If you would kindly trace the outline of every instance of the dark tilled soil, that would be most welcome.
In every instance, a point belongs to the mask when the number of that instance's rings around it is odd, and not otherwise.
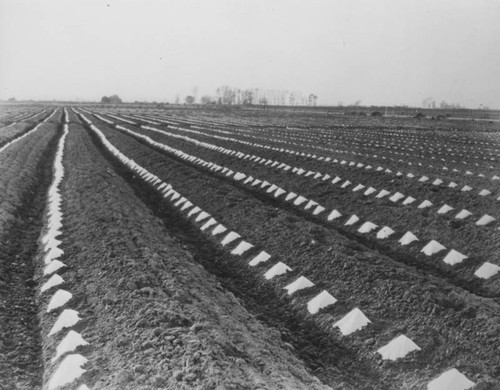
[[[37,239],[40,233],[47,189],[52,177],[52,161],[56,143],[55,126],[47,125],[12,147],[4,157],[2,154],[3,178],[9,180],[1,186],[3,205],[10,204],[11,208],[7,209],[10,215],[6,215],[0,239],[0,389],[15,389],[32,390],[40,387],[42,375],[41,344],[35,295],[34,264],[33,259],[37,250]]]
[[[135,129],[138,133],[147,135],[158,141],[209,161],[221,164],[226,167],[276,184],[289,191],[294,191],[318,202],[329,210],[318,217],[312,217],[310,212],[302,212],[303,216],[329,227],[333,226],[338,230],[370,247],[403,263],[420,268],[437,276],[448,279],[453,283],[482,296],[497,296],[500,292],[496,283],[486,284],[474,276],[475,270],[499,251],[499,234],[494,227],[479,227],[473,224],[455,223],[450,217],[440,216],[427,210],[418,210],[412,206],[401,207],[388,200],[376,202],[373,196],[369,197],[323,182],[272,169],[262,165],[234,158],[186,143],[173,141],[166,136],[146,130]],[[447,246],[468,255],[468,259],[461,264],[452,267],[441,261],[447,251],[442,252],[430,258],[420,253],[421,249],[431,238]],[[363,222],[370,221],[381,227],[387,225],[397,231],[393,236],[385,240],[376,239],[376,230],[372,233],[363,235],[356,232],[359,227],[359,223],[351,227],[342,226],[351,214],[356,214]],[[397,242],[406,231],[412,231],[421,240],[407,247],[403,247]],[[345,215],[337,221],[326,223],[326,214],[334,208],[339,210]],[[289,204],[285,202],[276,202],[272,195],[265,196],[265,190],[256,195],[282,207],[289,208]],[[256,193],[256,187],[242,185],[238,182],[236,186],[252,193]],[[197,167],[198,170],[213,176],[214,174]],[[222,181],[235,185],[231,178]],[[224,177],[223,173],[215,176]]]
[[[276,258],[280,258],[299,272],[279,279],[277,289],[281,288],[302,273],[320,286],[328,289],[339,301],[334,308],[325,311],[325,316],[313,321],[316,327],[323,320],[324,328],[339,347],[354,353],[345,355],[340,365],[354,382],[354,389],[359,378],[354,374],[354,361],[364,361],[372,371],[372,388],[421,388],[431,378],[448,367],[454,366],[476,379],[498,378],[497,344],[485,345],[485,339],[494,340],[499,329],[491,326],[498,320],[498,305],[491,300],[479,298],[424,272],[417,272],[411,267],[403,266],[334,231],[304,220],[301,216],[279,210],[271,204],[241,191],[221,180],[216,179],[158,153],[116,130],[100,126],[112,142],[128,156],[174,186],[179,191],[193,202],[212,214],[216,219],[242,234],[245,239],[266,249]],[[382,363],[373,352],[399,333],[406,333],[422,347],[422,352],[395,363]],[[352,337],[342,338],[330,328],[332,321],[358,305],[373,321],[373,325]],[[327,383],[339,383],[343,375],[329,370],[335,366],[327,363],[318,367],[318,376]],[[297,295],[294,301],[303,303],[312,297],[312,291]],[[244,273],[239,263],[226,277]],[[245,293],[240,290],[232,290],[246,302]]]
[[[61,287],[74,294],[66,307],[78,310],[82,319],[74,328],[91,344],[76,351],[89,359],[85,373],[71,388],[83,383],[94,389],[323,389],[424,389],[428,381],[453,366],[478,383],[477,390],[493,390],[500,386],[499,303],[479,295],[488,295],[480,287],[463,284],[473,294],[461,288],[463,273],[449,274],[441,266],[419,265],[420,258],[410,251],[411,261],[390,245],[377,245],[349,228],[329,223],[268,197],[264,191],[251,189],[156,151],[119,131],[100,126],[114,144],[145,167],[256,246],[241,257],[232,256],[217,243],[222,237],[209,238],[198,230],[202,223],[186,222],[186,212],[180,212],[109,154],[92,131],[81,127],[79,118],[68,110],[71,125],[65,149],[65,175],[62,186],[63,212],[62,260],[69,266],[59,271],[66,281]],[[53,338],[47,335],[61,309],[47,315],[46,308],[51,293],[37,294],[36,286],[44,282],[42,254],[37,247],[57,138],[54,125],[48,124],[0,158],[0,163],[10,174],[0,176],[1,213],[0,218],[0,389],[37,389],[48,380],[55,367],[51,360],[65,330]],[[286,176],[256,164],[246,165],[239,160],[178,143],[185,151],[274,182],[328,205],[354,199],[342,205],[352,212],[381,207],[380,203],[366,203],[364,198],[290,175]],[[310,114],[231,112],[199,111],[199,116],[180,110],[187,128],[201,118],[214,118],[213,129],[226,122],[222,129],[266,137],[263,124],[274,121],[284,128],[299,120],[306,126],[296,131],[297,140],[305,130],[339,121]],[[423,349],[395,362],[382,361],[374,351],[402,332],[414,340]],[[374,187],[388,185],[395,190],[446,200],[447,193],[399,179],[393,180],[381,174],[371,181]],[[374,323],[346,338],[331,325],[354,307],[359,307]],[[339,302],[310,317],[304,304],[324,288],[334,295]],[[433,215],[395,215],[390,217],[406,223],[414,217],[430,233],[446,227],[447,216],[432,226]],[[261,275],[278,259],[293,267],[293,271],[266,283]],[[272,157],[308,169],[322,171],[326,164],[313,160],[280,154]],[[317,285],[288,297],[282,288],[303,274]],[[453,200],[477,213],[485,209],[487,198],[475,201],[460,193]],[[270,262],[251,269],[246,263],[262,249],[272,254]],[[450,234],[449,240],[492,241],[480,230],[476,235]],[[354,148],[361,153],[366,149],[355,138],[342,140],[342,148]],[[339,169],[361,181],[367,179],[363,171],[343,166]],[[236,143],[226,143],[206,137],[207,141],[244,151],[255,149]],[[28,120],[34,123],[53,113],[48,110]],[[49,122],[58,123],[64,112],[60,108]],[[274,152],[259,148],[253,153],[270,157]],[[405,164],[392,159],[390,167],[403,170]],[[487,243],[484,254],[496,247],[494,243]],[[383,202],[384,213],[395,211]],[[495,290],[495,280],[487,282],[490,290]],[[389,122],[377,122],[372,130]]]
[[[135,195],[132,189],[114,171],[117,167],[109,164],[96,149],[87,133],[79,125],[71,125],[67,141],[65,166],[66,174],[62,187],[63,209],[64,215],[62,248],[66,254],[60,259],[69,266],[60,274],[65,280],[64,288],[74,295],[68,306],[79,311],[82,319],[75,327],[90,344],[78,351],[90,360],[85,367],[87,371],[79,382],[101,389],[174,389],[314,389],[327,388],[311,375],[304,364],[281,339],[278,331],[262,324],[239,304],[234,295],[225,290],[214,276],[207,272],[170,232],[178,224],[177,220],[159,220]],[[42,315],[42,335],[47,332],[57,314]],[[56,340],[46,339],[45,358],[52,356]],[[220,252],[208,251],[215,263]],[[41,314],[45,302],[41,301]],[[53,369],[48,366],[47,374]]]
[[[282,142],[272,142],[273,133],[268,133],[265,139],[262,135],[257,139],[246,139],[237,133],[223,133],[211,132],[209,128],[205,130],[184,128],[177,130],[163,126],[156,126],[175,134],[187,135],[193,138],[227,147],[232,149],[254,154],[303,168],[330,174],[333,177],[338,176],[342,178],[351,180],[355,184],[359,183],[379,189],[383,188],[409,194],[418,199],[424,196],[431,196],[430,200],[436,203],[446,200],[451,196],[452,201],[464,199],[463,207],[470,206],[486,206],[482,211],[488,210],[491,204],[493,196],[482,197],[477,194],[481,188],[488,188],[494,192],[500,183],[490,180],[490,177],[484,178],[466,176],[462,173],[454,173],[451,165],[448,171],[430,168],[425,164],[421,167],[415,163],[411,166],[398,166],[397,162],[385,160],[369,159],[356,155],[339,153],[329,149],[322,152],[324,145],[317,141],[311,145],[309,152],[321,156],[327,156],[340,161],[345,160],[347,164],[324,162],[305,156],[299,156],[255,146],[246,145],[241,142],[220,139],[221,136],[230,137],[263,145],[271,145],[276,147],[298,151],[304,151],[303,145],[299,144],[290,145],[285,137]],[[436,177],[443,179],[446,185],[451,181],[458,182],[460,188],[466,183],[478,188],[470,192],[462,192],[442,186],[433,186],[429,183]],[[369,170],[348,166],[351,161],[362,162],[366,165],[371,164],[373,169]],[[379,165],[385,168],[390,168],[394,173],[377,172],[375,170]],[[426,174],[431,180],[426,183],[420,183],[417,179]],[[406,178],[406,174],[412,172],[416,177],[412,179]],[[400,169],[405,175],[399,177],[395,175]],[[201,134],[193,133],[192,130],[203,133]],[[358,181],[354,182],[350,177],[354,177]],[[498,162],[490,164],[498,166]],[[384,183],[384,187],[379,186]],[[405,186],[402,190],[401,185]]]
[[[326,130],[327,139],[322,139],[322,135],[313,129],[296,133],[291,129],[284,130],[270,129],[260,130],[226,127],[222,130],[216,126],[212,128],[205,125],[191,126],[180,122],[181,132],[194,131],[203,133],[202,137],[219,137],[218,143],[233,145],[234,146],[247,147],[240,142],[220,140],[220,137],[231,137],[247,143],[256,143],[262,146],[270,146],[335,158],[342,160],[358,162],[394,169],[394,176],[399,169],[406,174],[410,172],[416,175],[418,179],[422,174],[431,177],[439,177],[445,180],[454,181],[461,185],[468,184],[478,188],[498,189],[500,183],[491,181],[491,177],[499,171],[498,161],[496,157],[498,150],[492,149],[493,160],[489,158],[476,167],[475,163],[460,166],[460,159],[447,162],[422,156],[420,152],[412,152],[391,156],[391,148],[383,147],[368,154],[356,152],[353,143],[345,143],[340,137],[344,136],[335,129]],[[362,133],[357,135],[361,144],[369,142],[378,142],[380,134],[372,132],[367,134]],[[482,144],[478,150],[471,148],[465,156],[472,158],[484,154],[484,147]],[[327,168],[341,170],[349,167],[327,163]],[[279,155],[279,153],[260,147],[261,151],[266,154]],[[445,147],[435,153],[445,157],[449,152]],[[317,169],[322,166],[321,161],[308,159]],[[283,158],[301,161],[305,159],[295,156]],[[349,137],[356,137],[356,133],[351,130],[345,135]],[[449,141],[454,142],[453,138],[448,133],[443,137]],[[470,170],[476,174],[470,176],[464,174],[466,170]],[[482,178],[477,176],[478,173],[484,173],[486,177]],[[445,172],[441,167],[450,165]],[[460,172],[452,171],[458,166]],[[367,176],[373,172],[366,172]]]

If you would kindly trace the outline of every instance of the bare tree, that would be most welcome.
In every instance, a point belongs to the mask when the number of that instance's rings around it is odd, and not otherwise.
[[[311,93],[309,96],[308,101],[309,106],[316,106],[317,100],[317,95]]]

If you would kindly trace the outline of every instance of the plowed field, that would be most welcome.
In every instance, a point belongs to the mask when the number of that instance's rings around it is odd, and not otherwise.
[[[4,115],[0,132],[0,244],[0,336],[0,388],[11,389],[424,389],[500,389],[500,128],[490,123],[379,118],[354,120],[321,115],[252,110],[150,109],[83,106],[51,108],[25,108]],[[451,388],[438,383],[451,377]]]

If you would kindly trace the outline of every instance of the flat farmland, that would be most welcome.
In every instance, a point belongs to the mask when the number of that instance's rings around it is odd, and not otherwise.
[[[500,122],[481,120],[446,120],[338,115],[315,109],[192,108],[176,106],[161,109],[129,105],[85,105],[75,106],[21,106],[8,109],[0,118],[0,246],[0,333],[0,367],[0,388],[11,389],[391,389],[500,389]]]

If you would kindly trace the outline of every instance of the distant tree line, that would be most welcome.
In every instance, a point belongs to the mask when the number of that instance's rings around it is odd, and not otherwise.
[[[429,108],[434,109],[438,108],[443,109],[459,109],[463,108],[460,104],[456,103],[448,103],[444,101],[441,101],[438,105],[432,97],[428,97],[423,100],[422,105],[423,108]]]
[[[252,89],[244,89],[236,88],[225,85],[217,88],[215,95],[205,95],[200,98],[200,103],[206,105],[210,104],[227,105],[287,105],[316,106],[318,97],[314,94],[305,95],[298,91],[276,90],[265,90],[256,88]],[[186,104],[191,104],[196,103],[196,96],[188,95],[184,100]]]

